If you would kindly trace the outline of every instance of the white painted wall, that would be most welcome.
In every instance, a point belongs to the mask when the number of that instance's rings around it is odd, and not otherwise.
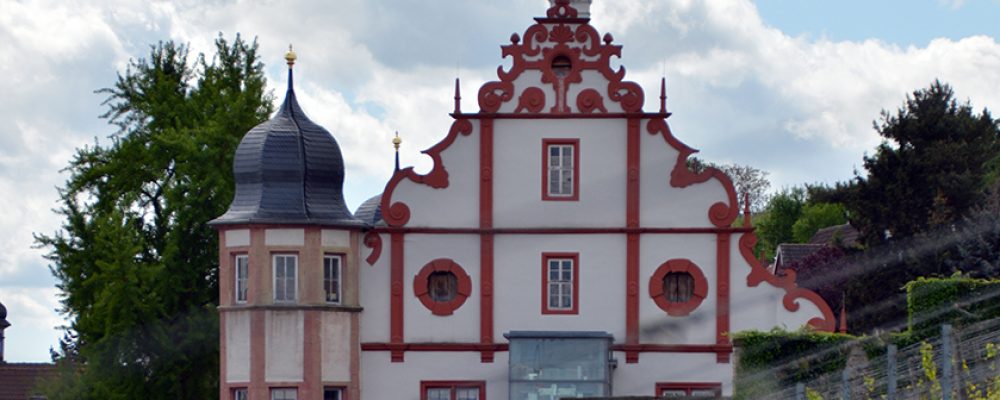
[[[640,146],[640,217],[641,225],[647,227],[713,227],[708,217],[708,210],[716,201],[728,202],[726,192],[721,183],[715,179],[683,188],[676,188],[670,185],[672,172],[677,160],[678,152],[666,142],[662,135],[650,135],[647,130],[648,120],[642,120]]]
[[[480,278],[480,254],[479,237],[475,235],[440,235],[410,234],[405,236],[404,295],[404,334],[406,342],[479,342]],[[414,294],[413,289],[414,278],[426,264],[438,258],[448,258],[459,264],[470,277],[472,284],[472,292],[463,305],[448,316],[437,316],[427,309]]]
[[[299,382],[303,380],[304,319],[302,311],[265,311],[265,355],[266,359],[265,380],[271,382]]]
[[[616,340],[623,341],[625,336],[625,253],[626,241],[624,235],[595,235],[500,235],[495,238],[494,288],[494,337],[502,341],[503,334],[513,330],[605,331],[614,335]],[[542,252],[579,252],[579,315],[542,315]]]
[[[497,352],[494,363],[481,363],[479,352],[406,352],[404,363],[390,363],[390,352],[377,351],[362,352],[361,362],[362,368],[361,372],[362,376],[361,395],[363,399],[383,399],[416,400],[420,399],[420,382],[434,380],[454,381],[473,380],[486,380],[486,399],[495,400],[507,399],[508,356],[506,352]]]
[[[697,344],[715,344],[715,322],[717,301],[716,276],[716,242],[715,235],[707,234],[682,235],[678,234],[649,234],[640,236],[639,312],[640,320],[640,341],[644,343]],[[662,263],[672,259],[688,259],[698,266],[708,281],[709,288],[707,296],[700,305],[689,316],[681,317],[670,316],[658,306],[649,295],[649,280]]]
[[[625,120],[581,119],[561,119],[557,120],[499,120],[495,121],[494,146],[494,223],[496,227],[620,227],[625,226],[626,186],[625,176],[626,164],[626,124]],[[579,138],[579,191],[579,201],[542,201],[542,176],[543,138]]]
[[[321,245],[324,247],[350,247],[351,244],[350,239],[350,231],[344,230],[337,230],[325,229],[321,231]]]
[[[234,247],[249,246],[250,242],[250,231],[247,229],[236,229],[225,231],[225,242],[227,247]]]
[[[687,382],[708,383],[714,383],[718,382],[723,384],[723,395],[728,396],[732,395],[732,389],[733,365],[728,363],[717,363],[715,353],[702,354],[698,353],[641,353],[640,362],[635,364],[624,363],[625,353],[615,352],[615,356],[619,361],[618,367],[615,371],[613,377],[613,391],[616,396],[649,396],[654,394],[656,383],[683,383]]]
[[[321,376],[323,381],[332,382],[345,382],[350,380],[350,354],[351,348],[350,325],[351,314],[338,312],[323,312],[321,316]]]
[[[478,187],[479,177],[479,123],[473,120],[473,131],[469,136],[458,134],[451,146],[440,154],[448,175],[449,187],[441,189],[437,189],[405,179],[398,184],[393,195],[393,201],[403,200],[410,208],[411,218],[407,226],[468,227],[478,227],[479,217]],[[430,171],[417,171],[425,174]],[[446,137],[442,134],[442,140]]]
[[[230,311],[222,314],[225,323],[226,359],[226,375],[225,380],[228,382],[250,382],[250,337],[251,333],[250,324],[251,316],[250,311]]]
[[[390,271],[391,249],[390,234],[381,234],[382,245],[381,256],[373,266],[368,264],[365,260],[372,250],[362,245],[361,249],[359,275],[359,297],[360,305],[365,311],[360,314],[361,336],[361,342],[378,342],[382,343],[390,341]]]
[[[267,229],[265,232],[265,244],[268,246],[304,246],[304,229]]]

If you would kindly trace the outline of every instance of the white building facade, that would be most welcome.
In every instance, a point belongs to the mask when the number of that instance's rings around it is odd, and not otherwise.
[[[696,174],[687,168],[687,157],[696,152],[679,141],[669,128],[662,85],[659,111],[643,111],[644,90],[610,65],[622,48],[589,24],[588,1],[558,1],[521,35],[512,35],[502,54],[512,59],[511,69],[498,69],[499,80],[485,83],[478,92],[479,112],[463,113],[456,102],[451,130],[438,144],[425,151],[435,164],[422,176],[411,168],[397,169],[383,192],[352,213],[309,205],[326,194],[342,203],[343,163],[333,193],[313,190],[339,171],[323,169],[308,153],[314,144],[297,104],[282,106],[295,127],[282,131],[272,125],[251,131],[240,147],[253,146],[255,130],[265,145],[252,157],[237,151],[237,197],[229,213],[213,222],[220,232],[222,399],[418,399],[423,400],[540,399],[601,395],[731,394],[733,373],[731,331],[777,327],[834,330],[834,314],[817,294],[797,286],[793,276],[777,278],[752,256],[753,231],[736,222],[740,214],[733,184],[721,171],[710,168]],[[298,142],[302,163],[287,162],[268,180],[268,165],[244,160],[274,158],[266,147],[273,138],[287,138],[290,161]],[[278,215],[287,202],[305,205],[304,212]],[[240,187],[255,189],[241,200]]]

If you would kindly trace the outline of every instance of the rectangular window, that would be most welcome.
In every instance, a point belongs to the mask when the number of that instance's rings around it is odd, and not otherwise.
[[[273,255],[274,285],[274,302],[292,302],[296,301],[297,281],[297,255],[279,255]]]
[[[542,258],[542,314],[578,314],[579,275],[578,264],[579,257],[578,253],[543,253]]]
[[[325,387],[324,390],[323,400],[344,400],[343,392],[343,388],[333,387]]]
[[[542,186],[543,200],[561,200],[574,201],[579,199],[579,139],[543,139],[543,157]]]
[[[233,394],[232,399],[235,400],[247,400],[249,399],[247,391],[247,388],[235,388],[237,389],[233,389]]]
[[[271,390],[271,400],[297,400],[297,389],[293,388],[276,388]]]
[[[236,255],[234,259],[235,273],[235,299],[236,303],[244,303],[247,301],[248,289],[248,257],[245,253],[241,255]]]
[[[421,381],[421,400],[485,400],[485,381]]]
[[[657,383],[656,388],[656,395],[666,398],[697,397],[718,397],[722,395],[722,388],[721,383]]]
[[[324,258],[324,284],[325,298],[327,303],[336,304],[341,304],[341,273],[342,257],[338,255],[326,255]]]

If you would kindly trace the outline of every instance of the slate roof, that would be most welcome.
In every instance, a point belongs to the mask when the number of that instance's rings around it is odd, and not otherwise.
[[[297,102],[292,81],[292,71],[290,67],[288,88],[284,102],[274,117],[250,130],[243,138],[235,153],[233,169],[236,183],[235,196],[227,212],[210,224],[214,225],[260,223],[271,224],[297,224],[359,227],[365,225],[350,213],[343,196],[344,163],[340,147],[328,131],[307,118]]]
[[[39,399],[43,397],[32,397],[36,394],[32,390],[35,386],[39,378],[52,374],[55,370],[54,364],[44,363],[4,363],[0,362],[0,400],[28,400]]]
[[[858,240],[860,235],[859,231],[848,223],[819,229],[808,242],[814,244],[838,244],[842,247],[852,247],[858,244]]]
[[[795,262],[803,259],[811,255],[827,245],[821,244],[796,244],[784,243],[779,245],[776,251],[775,263],[771,271],[777,275],[784,275],[783,270],[789,265]]]
[[[377,195],[363,202],[356,210],[354,214],[356,218],[369,225],[385,225],[382,217],[381,206],[381,195]]]

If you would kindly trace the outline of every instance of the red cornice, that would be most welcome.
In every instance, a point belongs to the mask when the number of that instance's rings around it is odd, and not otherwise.
[[[594,234],[735,234],[752,232],[752,228],[734,227],[688,227],[666,228],[630,227],[603,228],[599,227],[587,227],[575,228],[571,227],[553,228],[459,228],[437,227],[377,227],[371,231],[379,233],[409,233],[432,234],[471,234],[475,235],[492,234],[528,234],[551,235]]]
[[[407,351],[430,352],[475,352],[490,351],[501,352],[509,350],[509,343],[457,343],[453,342],[431,343],[399,343],[367,342],[360,345],[362,351],[380,351],[403,352]],[[612,350],[622,352],[669,353],[733,353],[733,345],[683,344],[638,344],[616,344],[612,346]]]
[[[487,112],[450,114],[453,118],[458,120],[471,119],[626,119],[630,118],[643,119],[664,119],[670,117],[671,113],[648,112],[604,113],[596,113],[592,112],[572,113],[564,113],[558,114],[525,112],[509,113],[493,113]]]

